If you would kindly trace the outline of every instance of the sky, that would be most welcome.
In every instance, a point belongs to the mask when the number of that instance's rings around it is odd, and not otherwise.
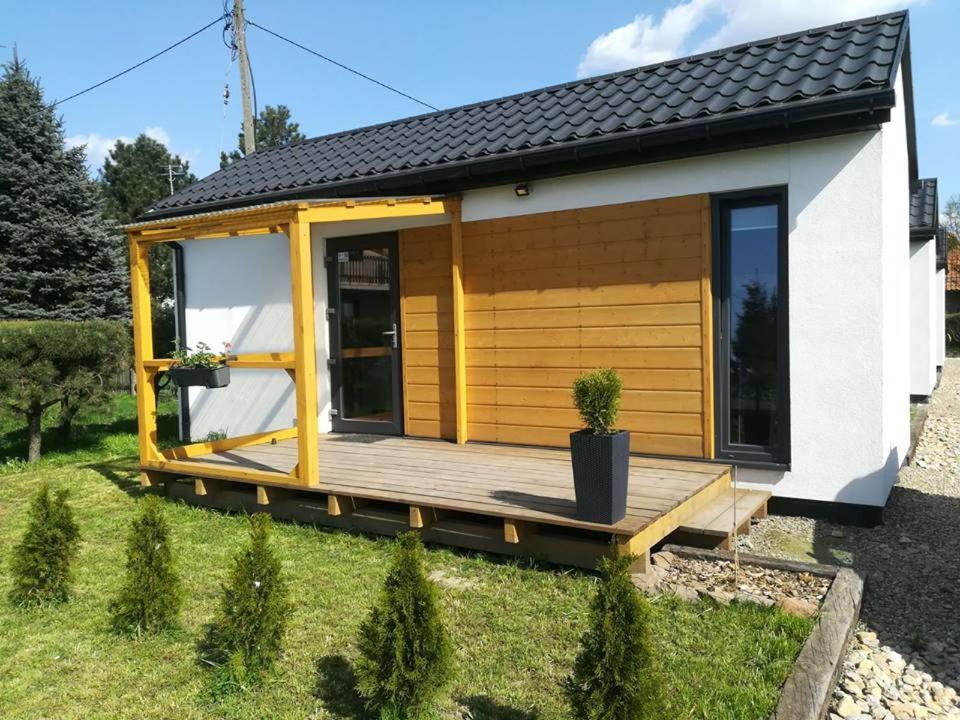
[[[911,14],[911,35],[920,176],[939,177],[941,203],[960,190],[960,55],[955,50],[956,28],[960,26],[960,3],[956,0],[594,0],[548,0],[464,2],[438,1],[337,3],[300,0],[245,0],[247,18],[440,108],[455,106],[778,34],[909,7]],[[113,82],[59,106],[69,143],[86,145],[93,173],[117,138],[131,139],[144,132],[186,159],[199,177],[217,170],[220,149],[233,150],[242,117],[238,76],[217,25],[158,59]],[[9,61],[14,43],[30,69],[40,79],[48,101],[63,98],[134,64],[222,15],[222,0],[165,0],[161,2],[106,0],[91,2],[0,0],[0,60]],[[418,114],[427,109],[250,27],[248,41],[259,106],[286,104],[308,137]],[[223,105],[224,84],[229,83],[230,103]]]

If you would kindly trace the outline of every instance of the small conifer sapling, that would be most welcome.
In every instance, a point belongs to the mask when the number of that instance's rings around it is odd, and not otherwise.
[[[646,720],[660,717],[661,691],[651,647],[651,611],[647,601],[631,583],[629,567],[634,558],[626,555],[601,560],[601,581],[591,606],[589,626],[581,639],[581,648],[565,686],[573,717],[583,720]]]
[[[222,588],[220,607],[214,622],[209,625],[199,648],[201,661],[215,667],[214,688],[221,691],[242,690],[258,683],[279,657],[289,609],[288,592],[280,561],[269,539],[271,524],[268,514],[255,514],[250,519],[250,544],[235,556],[228,581]]]
[[[378,712],[381,720],[412,720],[423,717],[451,677],[453,653],[452,645],[442,621],[437,589],[425,574],[423,548],[418,536],[412,532],[399,535],[392,564],[386,579],[379,601],[361,627],[359,642],[360,657],[357,663],[358,689],[368,700],[369,707]]]
[[[28,516],[28,527],[20,543],[14,548],[11,566],[13,586],[10,592],[10,600],[15,604],[23,606],[63,602],[69,598],[71,579],[71,564],[77,553],[79,542],[79,529],[74,519],[72,510],[66,501],[67,490],[59,490],[52,495],[46,482],[40,487],[31,503]]]
[[[159,632],[175,627],[182,600],[181,588],[174,566],[169,539],[169,529],[163,514],[162,502],[157,496],[148,496],[144,502],[142,512],[132,523],[126,543],[127,556],[125,581],[118,596],[110,605],[111,624],[115,632],[140,635]]]

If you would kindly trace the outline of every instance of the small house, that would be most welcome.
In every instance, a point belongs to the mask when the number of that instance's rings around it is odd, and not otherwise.
[[[877,521],[910,447],[910,396],[930,394],[943,351],[935,347],[942,295],[937,275],[935,181],[920,179],[916,150],[908,14],[900,12],[805,31],[308,140],[252,154],[158,203],[128,231],[131,249],[144,482],[195,476],[198,495],[255,486],[257,503],[274,505],[284,492],[313,492],[326,521],[386,532],[410,524],[439,541],[479,548],[545,554],[590,535],[640,554],[672,531],[708,532],[771,507],[864,522]],[[614,367],[625,381],[620,426],[630,431],[630,505],[627,519],[611,527],[578,522],[572,512],[568,444],[580,421],[571,403],[571,383],[583,370]],[[152,356],[146,255],[155,243],[175,244],[179,330],[187,345],[231,343],[229,387],[184,393],[181,448],[159,449],[155,431],[155,382],[171,361]]]

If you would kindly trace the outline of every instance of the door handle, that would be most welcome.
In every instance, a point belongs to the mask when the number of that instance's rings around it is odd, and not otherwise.
[[[392,330],[382,332],[382,336],[390,336],[390,347],[394,349],[398,348],[397,337],[398,332],[397,329],[397,324],[393,322],[392,326]]]

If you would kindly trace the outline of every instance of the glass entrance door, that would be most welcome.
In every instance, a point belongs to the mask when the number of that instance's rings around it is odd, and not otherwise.
[[[398,275],[397,270],[397,237],[395,233],[380,234],[327,240],[326,260],[328,273],[333,420],[334,431],[386,434],[402,434],[402,421]]]

